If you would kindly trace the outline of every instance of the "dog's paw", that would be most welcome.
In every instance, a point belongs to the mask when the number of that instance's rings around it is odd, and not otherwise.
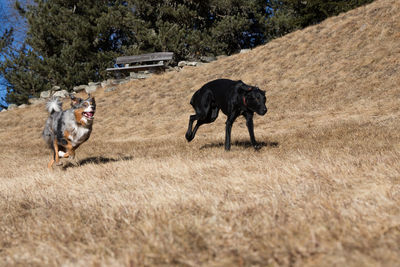
[[[257,151],[261,149],[262,147],[262,145],[260,144],[257,144],[253,145],[253,146],[256,151]]]
[[[188,142],[192,141],[194,137],[193,137],[191,133],[186,133],[185,137]]]

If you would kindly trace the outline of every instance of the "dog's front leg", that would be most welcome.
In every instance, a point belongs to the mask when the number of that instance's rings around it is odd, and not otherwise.
[[[260,147],[258,143],[256,141],[254,133],[253,115],[255,115],[252,113],[246,113],[244,115],[246,119],[246,126],[247,126],[250,137],[250,140],[252,145],[256,150],[260,149]]]
[[[67,151],[64,155],[63,157],[66,158],[74,159],[75,157],[75,150],[72,146],[71,142],[68,142],[67,146],[66,147]]]
[[[232,121],[231,123],[228,119],[226,123],[226,127],[225,144],[225,150],[228,151],[230,150],[231,146],[231,137]]]
[[[67,147],[67,152],[65,153],[63,157],[66,158],[74,159],[75,157],[75,153],[74,149],[68,149]]]
[[[75,149],[72,144],[69,138],[70,138],[70,136],[74,134],[75,130],[74,131],[73,129],[72,134],[68,131],[65,131],[64,134],[65,143],[66,141],[65,147],[67,151],[66,152],[63,156],[65,158],[71,158],[73,159],[75,155]]]
[[[232,114],[234,115],[229,115],[226,122],[226,127],[225,144],[225,150],[228,151],[230,150],[231,146],[231,131],[233,123],[237,117],[237,114]]]

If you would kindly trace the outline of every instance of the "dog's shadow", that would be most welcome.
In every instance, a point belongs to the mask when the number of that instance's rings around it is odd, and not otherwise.
[[[62,168],[64,170],[68,169],[69,168],[79,167],[88,164],[103,164],[111,162],[116,162],[126,160],[130,160],[134,157],[130,156],[128,156],[116,158],[109,158],[103,157],[99,156],[101,157],[89,157],[82,160],[80,160],[74,164],[75,163],[70,162],[66,163]]]
[[[257,142],[259,147],[258,148],[257,150],[259,150],[264,147],[278,147],[280,143],[272,141],[268,141],[266,142]],[[252,148],[253,146],[250,141],[235,141],[231,143],[232,146],[236,146],[246,148]],[[215,148],[224,147],[225,146],[224,142],[217,142],[219,143],[214,143],[206,144],[200,147],[200,150],[205,149],[211,148]]]

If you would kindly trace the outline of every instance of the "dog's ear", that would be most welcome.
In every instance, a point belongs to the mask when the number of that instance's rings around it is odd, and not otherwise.
[[[238,85],[238,91],[241,93],[246,93],[251,91],[255,88],[252,86],[247,85],[242,82],[242,83]]]
[[[72,107],[80,103],[82,99],[80,98],[75,97],[74,95],[70,94],[69,97],[70,95],[71,103],[71,107]]]
[[[94,95],[93,98],[89,92],[88,97],[86,100],[86,101],[90,100],[91,104],[94,105],[95,105],[95,99]]]

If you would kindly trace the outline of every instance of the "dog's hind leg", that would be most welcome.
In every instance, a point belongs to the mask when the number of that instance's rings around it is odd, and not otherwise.
[[[56,141],[57,140],[53,140],[53,143],[51,145],[52,151],[53,149],[53,154],[50,161],[47,166],[49,168],[47,169],[52,169],[52,165],[53,165],[56,159],[57,157],[58,159],[58,145]]]
[[[189,119],[189,122],[187,131],[185,135],[186,138],[189,143],[194,137],[194,135],[192,130],[193,122],[196,120],[198,120],[198,116],[196,113],[195,115],[191,115]]]
[[[47,169],[51,169],[53,164],[54,164],[54,155],[53,155],[50,161],[51,162],[49,162],[47,167],[49,168]]]
[[[55,138],[53,142],[54,152],[54,159],[56,163],[56,165],[59,165],[57,166],[61,165],[59,158],[59,149],[57,139]]]
[[[204,124],[204,121],[199,119],[196,124],[192,131],[190,136],[189,139],[186,135],[186,137],[189,142],[193,139],[194,139],[196,133],[199,127],[203,124]]]
[[[186,138],[189,142],[193,139],[194,139],[196,133],[198,129],[201,125],[214,122],[218,116],[219,110],[220,109],[216,107],[212,107],[207,110],[207,113],[192,115],[190,117],[188,130],[186,134]],[[192,125],[195,119],[197,122],[195,126],[192,131]]]
[[[202,124],[211,122],[215,120],[211,119],[214,116],[218,116],[219,109],[215,107],[215,108],[212,107],[213,97],[213,93],[209,90],[205,91],[198,91],[194,94],[190,103],[195,110],[196,114],[190,116],[189,121],[188,129],[185,136],[188,142],[194,139],[196,133],[198,129]],[[197,120],[196,126],[192,130],[193,122]]]

